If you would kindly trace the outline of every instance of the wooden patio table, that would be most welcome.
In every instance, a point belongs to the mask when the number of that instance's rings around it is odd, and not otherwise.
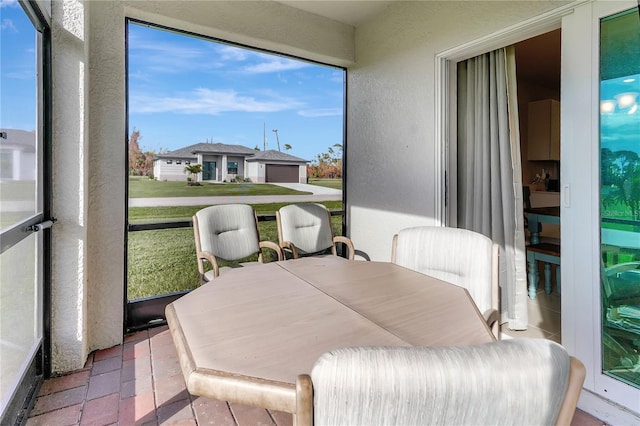
[[[462,288],[390,263],[382,262],[347,261],[334,256],[323,256],[276,262],[228,271],[209,283],[196,289],[167,306],[166,314],[188,390],[191,394],[256,406],[296,414],[296,379],[299,374],[310,373],[315,361],[325,352],[339,347],[384,345],[419,346],[465,345],[491,342],[494,338],[467,291]]]

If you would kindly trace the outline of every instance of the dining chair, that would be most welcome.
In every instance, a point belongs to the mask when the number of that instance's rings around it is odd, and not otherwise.
[[[328,209],[322,204],[311,203],[290,204],[279,209],[276,214],[279,244],[284,253],[295,259],[303,256],[323,254],[331,250],[332,255],[337,255],[337,244],[341,243],[347,248],[349,260],[353,260],[355,255],[354,245],[348,237],[342,236],[334,236],[331,224],[331,215]]]
[[[403,229],[393,237],[391,262],[407,268],[445,281],[466,288],[497,339],[499,337],[499,304],[498,261],[499,246],[493,243],[491,239],[477,232],[458,228],[422,226]]]
[[[192,217],[198,265],[201,285],[211,281],[220,274],[220,261],[227,261],[232,262],[242,260],[257,253],[259,263],[263,262],[262,248],[268,248],[276,252],[279,261],[284,259],[281,249],[275,242],[267,241],[260,241],[256,214],[251,206],[242,204],[213,205],[199,211]],[[258,262],[251,263],[237,263],[230,267],[249,266]],[[211,265],[211,270],[205,272],[205,261]]]
[[[570,425],[585,377],[585,367],[578,359],[571,357],[561,345],[547,339],[511,339],[473,346],[437,347],[352,347],[335,349],[322,355],[315,363],[310,374],[299,375],[296,382],[297,398],[296,421],[298,425],[401,425],[488,425],[493,424]]]

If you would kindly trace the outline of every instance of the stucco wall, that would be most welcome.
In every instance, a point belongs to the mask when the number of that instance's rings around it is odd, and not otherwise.
[[[123,329],[126,156],[125,65],[125,17],[132,17],[185,30],[339,65],[346,65],[354,61],[353,28],[271,2],[173,1],[79,1],[54,2],[52,27],[53,43],[53,213],[58,220],[53,237],[52,292],[52,372],[63,372],[82,368],[90,351],[122,343]]]
[[[520,22],[561,5],[557,2],[534,1],[530,2],[478,2],[400,2],[390,5],[384,14],[371,20],[356,30],[356,63],[348,69],[347,156],[347,216],[350,236],[357,248],[368,254],[372,260],[390,260],[392,235],[404,227],[436,224],[436,166],[441,154],[436,151],[434,127],[435,113],[435,56],[439,53]]]

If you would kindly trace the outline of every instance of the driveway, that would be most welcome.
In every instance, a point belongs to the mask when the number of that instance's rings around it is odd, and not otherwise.
[[[129,200],[129,207],[183,206],[201,205],[232,204],[236,203],[245,204],[258,204],[288,202],[309,202],[332,201],[342,200],[342,191],[330,188],[307,184],[287,183],[279,183],[277,185],[300,191],[308,192],[312,192],[312,195],[281,195],[247,196],[191,197],[134,198]]]

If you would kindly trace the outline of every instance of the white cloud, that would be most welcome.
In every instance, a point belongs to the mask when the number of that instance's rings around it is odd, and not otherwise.
[[[0,0],[0,8],[9,7],[18,6],[18,0]]]
[[[253,74],[260,74],[294,70],[304,68],[310,66],[307,63],[279,57],[265,57],[266,61],[251,65],[242,68],[242,72]]]
[[[10,30],[17,33],[18,31],[13,22],[11,19],[5,18],[0,23],[0,29],[3,30]]]
[[[299,108],[301,103],[293,99],[276,97],[261,99],[248,95],[242,95],[232,90],[213,90],[205,88],[199,88],[191,92],[174,96],[156,97],[149,95],[132,96],[131,109],[133,113],[164,113],[169,112],[179,114],[198,114],[215,115],[227,112],[274,112]]]
[[[343,113],[341,108],[319,108],[317,109],[302,110],[298,111],[298,115],[305,117],[311,118],[322,117],[337,116],[341,116]]]

